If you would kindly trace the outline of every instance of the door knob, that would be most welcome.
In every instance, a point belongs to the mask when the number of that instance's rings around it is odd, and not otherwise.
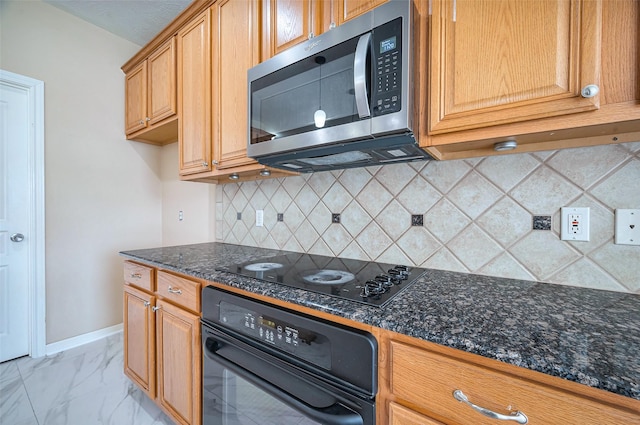
[[[20,233],[16,233],[10,236],[11,241],[16,242],[22,242],[24,239],[24,235]]]

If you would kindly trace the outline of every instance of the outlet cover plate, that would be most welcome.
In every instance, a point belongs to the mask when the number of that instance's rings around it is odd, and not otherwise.
[[[574,241],[589,241],[589,207],[561,207],[561,240]],[[578,223],[575,226],[574,223]]]
[[[634,245],[640,245],[640,209],[615,209],[615,244]]]

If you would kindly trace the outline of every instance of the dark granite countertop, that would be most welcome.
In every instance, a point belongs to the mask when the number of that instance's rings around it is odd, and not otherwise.
[[[301,305],[374,326],[562,378],[640,400],[640,295],[451,272],[431,269],[382,309],[289,287],[216,271],[215,267],[281,254],[282,251],[218,243],[200,244],[120,252],[122,256],[165,269],[243,289],[258,294]]]

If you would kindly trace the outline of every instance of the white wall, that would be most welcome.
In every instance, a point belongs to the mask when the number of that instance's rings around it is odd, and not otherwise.
[[[138,51],[140,47],[39,1],[0,1],[0,68],[44,81],[45,87],[46,291],[47,344],[122,323],[122,259],[117,255],[120,250],[159,246],[162,242],[162,184],[160,175],[161,149],[157,147],[126,141],[123,132],[124,76],[119,67]]]
[[[215,240],[215,219],[214,215],[215,207],[214,201],[216,188],[215,184],[181,181],[177,178],[178,174],[179,155],[177,143],[173,143],[162,148],[161,158],[163,202],[162,209],[162,246],[167,246],[207,242]],[[179,211],[183,211],[183,220],[179,221]]]

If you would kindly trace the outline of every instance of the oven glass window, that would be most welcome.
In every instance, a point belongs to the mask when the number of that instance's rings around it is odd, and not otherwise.
[[[221,378],[205,375],[204,396],[205,401],[203,406],[204,420],[204,425],[311,425],[319,423],[309,419],[304,415],[291,408],[227,369],[223,369]]]
[[[334,126],[359,121],[354,92],[354,67],[355,49],[358,39],[357,37],[266,76],[251,83],[251,143],[253,144],[311,131],[318,128]]]

